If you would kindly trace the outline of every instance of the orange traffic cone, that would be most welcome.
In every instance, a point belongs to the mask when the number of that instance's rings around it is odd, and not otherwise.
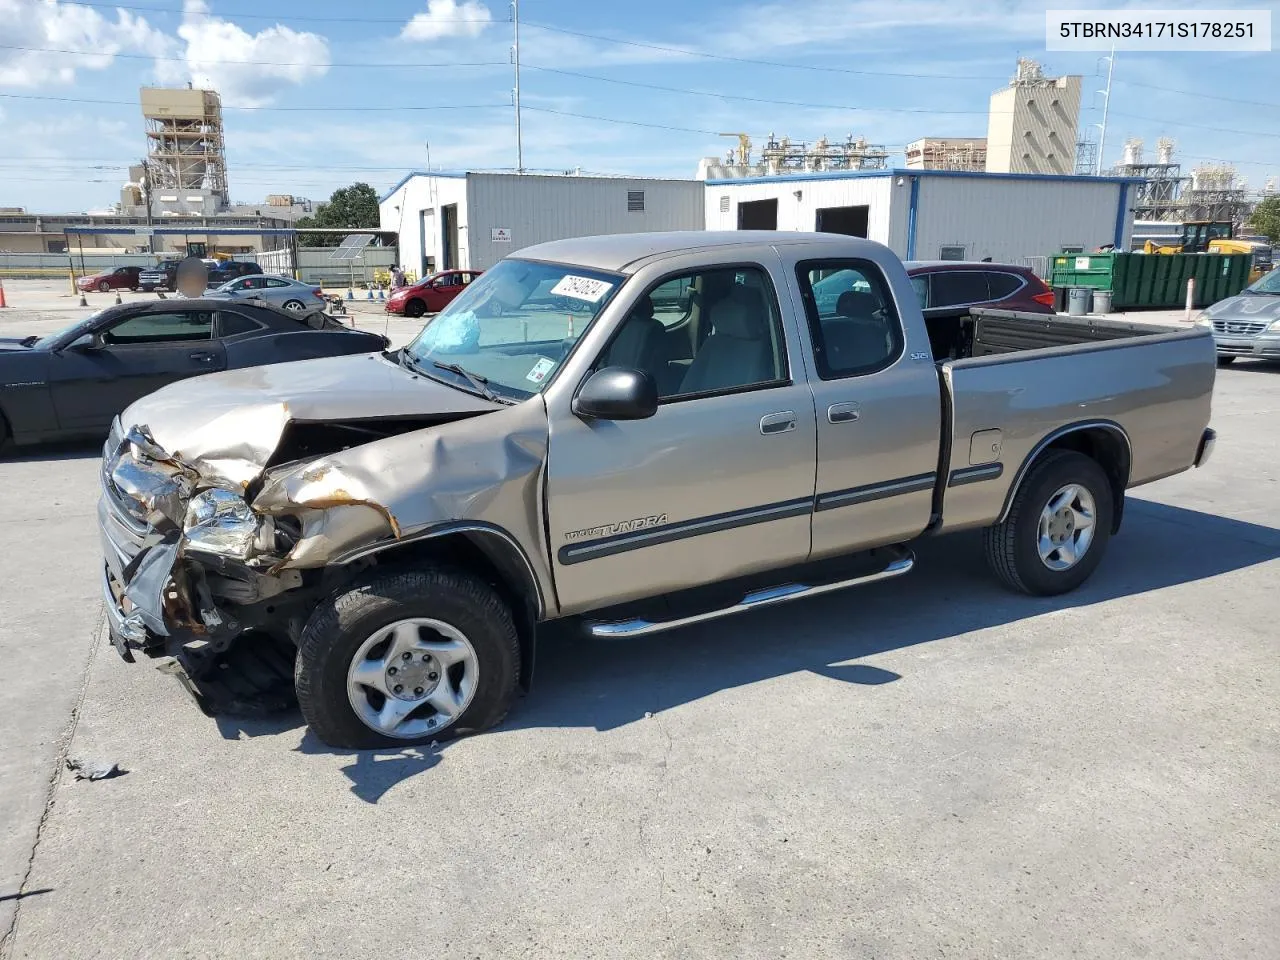
[[[7,307],[7,304],[4,291],[2,278],[0,280],[0,308]]]

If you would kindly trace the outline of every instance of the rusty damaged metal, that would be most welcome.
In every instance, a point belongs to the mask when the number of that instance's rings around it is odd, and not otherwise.
[[[285,580],[296,571],[321,568],[352,551],[393,546],[402,538],[429,535],[433,528],[463,522],[498,528],[527,549],[528,559],[547,605],[555,606],[545,533],[541,523],[540,492],[548,445],[547,408],[539,395],[515,406],[495,403],[414,374],[380,356],[355,360],[342,358],[240,370],[162,390],[134,404],[121,418],[130,428],[107,468],[120,493],[145,507],[151,525],[182,529],[187,505],[195,494],[212,486],[241,491],[265,532],[244,565],[257,578]],[[181,566],[190,546],[174,532],[175,542],[147,545],[127,588],[130,601],[156,619],[197,631],[201,615]],[[463,418],[362,443],[324,455],[268,468],[292,422],[363,421],[425,415]],[[295,520],[300,533],[287,549],[273,549],[274,529],[284,516]]]

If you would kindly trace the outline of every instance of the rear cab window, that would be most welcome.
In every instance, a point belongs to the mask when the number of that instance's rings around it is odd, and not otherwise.
[[[869,261],[855,260],[811,261],[800,262],[796,268],[820,379],[827,380],[869,374],[888,367],[900,357],[904,348],[903,330],[887,282],[878,267]]]

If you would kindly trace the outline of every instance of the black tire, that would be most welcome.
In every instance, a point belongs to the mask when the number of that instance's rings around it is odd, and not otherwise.
[[[984,535],[985,552],[991,569],[1007,587],[1031,595],[1048,596],[1066,593],[1078,587],[1093,573],[1105,552],[1110,537],[1113,514],[1113,493],[1109,477],[1095,460],[1078,452],[1058,450],[1048,453],[1037,462],[1018,490],[1005,521],[986,528]],[[1057,491],[1069,484],[1077,484],[1087,490],[1094,503],[1094,534],[1083,555],[1070,568],[1054,571],[1042,560],[1037,546],[1041,514]]]
[[[100,292],[105,293],[110,292],[111,286],[109,282],[105,280],[99,282],[97,287]]]
[[[136,293],[140,291],[140,287],[136,285],[130,287],[131,291]]]
[[[484,730],[502,721],[516,692],[520,669],[520,648],[512,613],[490,585],[466,572],[452,568],[430,567],[375,573],[339,591],[316,609],[302,631],[295,669],[295,683],[301,712],[317,737],[330,746],[346,749],[412,745]],[[478,682],[471,701],[452,725],[415,739],[386,736],[363,723],[353,708],[347,694],[347,675],[353,656],[375,631],[393,622],[413,617],[428,617],[447,623],[463,633],[474,649],[478,663]]]
[[[283,303],[283,309],[292,311],[300,314],[305,312],[305,304],[301,301],[295,299],[291,299]]]
[[[405,306],[405,316],[409,318],[421,318],[426,312],[425,303],[419,299],[410,299]]]
[[[1224,367],[1230,365],[1235,361],[1236,357],[1232,355],[1217,355],[1217,365],[1220,367]]]

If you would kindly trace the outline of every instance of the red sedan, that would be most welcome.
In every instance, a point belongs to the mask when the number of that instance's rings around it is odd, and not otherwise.
[[[425,313],[438,313],[483,271],[447,270],[432,275],[410,286],[399,289],[388,298],[385,308],[387,312],[412,318],[422,317]]]
[[[141,267],[135,266],[121,266],[112,271],[108,271],[80,278],[77,282],[77,288],[85,292],[96,290],[104,293],[114,289],[122,289],[138,290]]]

